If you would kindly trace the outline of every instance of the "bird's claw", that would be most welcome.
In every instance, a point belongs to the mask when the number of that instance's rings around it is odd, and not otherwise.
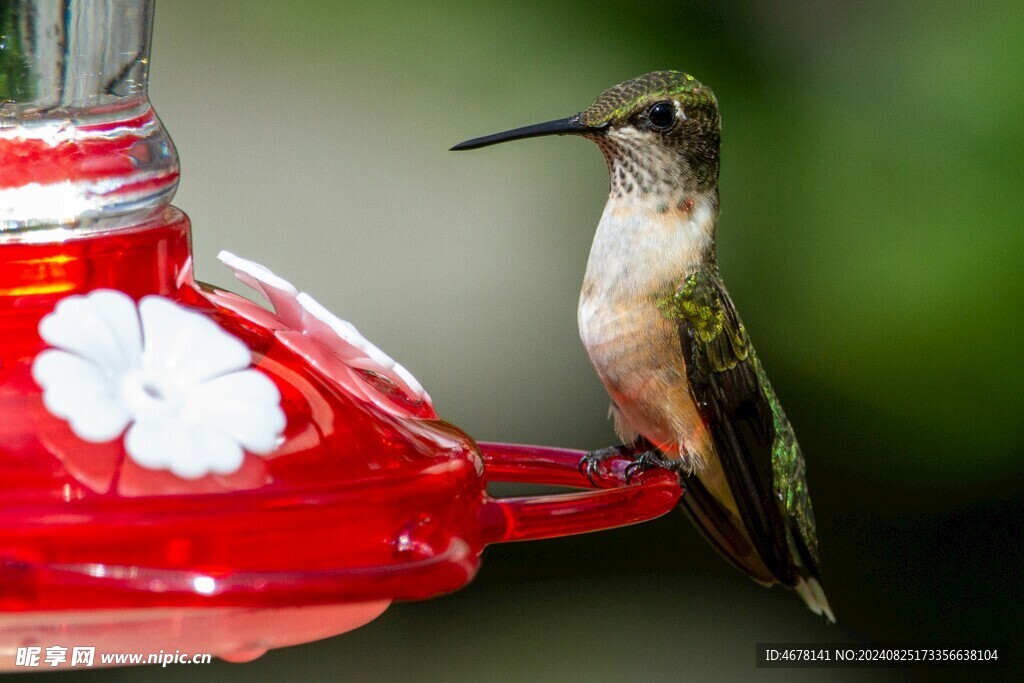
[[[658,468],[667,470],[678,474],[682,472],[684,463],[680,460],[668,460],[659,450],[648,450],[636,456],[633,462],[626,467],[624,473],[627,484],[632,482],[634,477],[651,469]]]
[[[587,452],[580,461],[579,468],[580,473],[588,478],[592,486],[597,487],[598,485],[594,477],[599,474],[600,466],[604,461],[618,457],[628,457],[632,455],[633,451],[630,447],[623,445],[613,446]]]
[[[684,469],[682,460],[668,460],[659,450],[651,448],[637,455],[638,448],[625,445],[619,445],[588,452],[580,461],[579,470],[582,475],[586,476],[592,486],[599,486],[595,478],[599,474],[601,465],[604,461],[618,457],[632,458],[632,462],[625,467],[624,474],[627,485],[632,482],[633,478],[651,469],[658,468],[680,474]]]

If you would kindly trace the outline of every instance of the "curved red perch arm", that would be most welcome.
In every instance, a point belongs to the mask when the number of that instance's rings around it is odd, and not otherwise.
[[[488,543],[549,538],[614,528],[655,518],[674,508],[683,492],[676,474],[660,469],[649,470],[626,482],[625,469],[632,462],[627,458],[615,458],[602,462],[593,484],[580,470],[580,463],[586,452],[576,450],[498,443],[479,443],[488,481],[517,482],[589,488],[596,484],[601,490],[555,495],[507,498],[487,501],[481,512],[484,541]]]

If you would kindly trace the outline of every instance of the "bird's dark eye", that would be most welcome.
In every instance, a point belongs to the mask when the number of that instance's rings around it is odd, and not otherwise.
[[[648,112],[648,117],[652,126],[661,129],[666,129],[673,125],[675,121],[675,110],[672,104],[668,102],[660,102],[653,105]]]

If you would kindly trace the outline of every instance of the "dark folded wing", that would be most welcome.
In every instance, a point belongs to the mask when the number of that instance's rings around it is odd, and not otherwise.
[[[699,478],[691,477],[687,480],[685,494],[681,499],[680,503],[707,542],[734,566],[748,575],[756,581],[764,585],[776,584],[777,580],[761,560],[759,554],[750,541],[743,524],[732,511],[726,508],[703,484]]]
[[[666,305],[666,313],[678,321],[681,344],[693,397],[709,431],[750,543],[775,580],[793,587],[800,576],[788,539],[791,530],[804,566],[816,574],[813,522],[803,480],[803,461],[788,424],[765,377],[737,313],[716,272],[704,269],[689,275]],[[732,523],[716,523],[716,518],[732,519],[727,511],[716,511],[714,498],[706,502],[695,500],[691,514],[711,541],[732,560],[761,581],[756,564],[736,556],[744,547],[729,538],[735,535]],[[785,503],[787,492],[776,484],[792,485],[803,499],[797,502],[807,508],[795,515]],[[778,474],[794,474],[796,481],[782,482]],[[732,553],[721,547],[725,540]],[[809,531],[803,519],[811,519]]]

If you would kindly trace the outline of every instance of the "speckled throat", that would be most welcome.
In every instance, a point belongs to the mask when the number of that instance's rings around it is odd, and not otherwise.
[[[681,158],[679,151],[671,147],[651,144],[645,135],[633,127],[629,126],[602,133],[587,136],[599,146],[606,160],[610,181],[610,200],[638,200],[651,205],[657,214],[666,214],[674,209],[686,212],[692,210],[700,198],[718,215],[718,197],[717,182],[709,184],[695,178]],[[711,230],[713,239],[714,224],[712,220]]]

